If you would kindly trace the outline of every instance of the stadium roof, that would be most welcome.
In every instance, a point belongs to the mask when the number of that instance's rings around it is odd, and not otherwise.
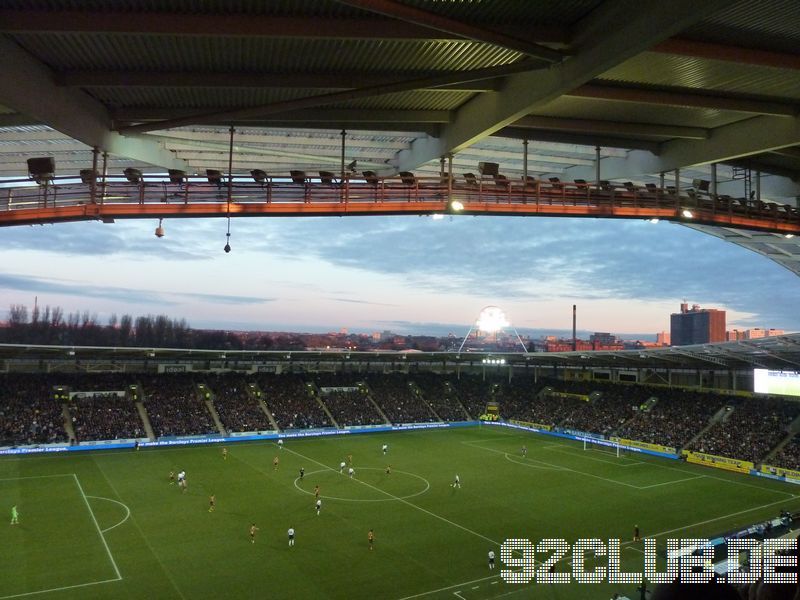
[[[228,125],[237,126],[234,172],[260,167],[270,173],[287,173],[290,168],[334,170],[340,163],[340,130],[347,130],[346,161],[386,174],[409,169],[421,174],[437,172],[441,156],[454,152],[454,172],[475,171],[479,161],[499,162],[503,172],[512,177],[523,173],[523,140],[529,140],[528,173],[594,179],[594,146],[601,146],[602,179],[651,181],[661,172],[681,167],[683,184],[709,176],[710,162],[719,162],[720,193],[744,196],[738,168],[747,167],[762,171],[761,193],[770,198],[793,198],[800,193],[800,129],[796,115],[800,104],[800,6],[790,0],[631,2],[615,0],[433,2],[424,0],[313,0],[183,2],[176,0],[125,0],[118,2],[55,0],[7,0],[0,11],[0,63],[5,74],[0,89],[0,176],[26,175],[26,157],[55,155],[60,175],[91,166],[91,147],[109,151],[112,172],[131,165],[153,170],[184,167],[188,171],[227,167]]]
[[[510,179],[526,174],[595,181],[598,149],[601,180],[650,184],[667,172],[667,183],[689,188],[695,179],[709,180],[715,163],[718,193],[796,205],[800,190],[800,4],[792,0],[630,2],[625,0],[511,0],[444,2],[425,0],[211,0],[200,3],[166,0],[75,1],[69,0],[6,0],[0,13],[0,178],[27,176],[26,158],[55,156],[58,176],[92,167],[92,148],[108,153],[108,172],[118,174],[127,166],[161,174],[169,167],[202,174],[205,169],[228,170],[229,126],[235,126],[233,173],[262,169],[271,175],[288,175],[289,169],[338,171],[343,163],[386,176],[408,170],[424,176],[439,172],[441,157],[453,155],[453,173],[475,172],[479,162],[496,162]],[[749,236],[717,228],[698,229],[755,250],[800,274],[800,236],[782,241],[771,235]]]
[[[425,363],[440,365],[444,362],[480,366],[486,357],[499,361],[489,366],[540,366],[633,369],[671,369],[736,370],[759,368],[778,370],[800,370],[800,333],[744,341],[618,351],[602,351],[514,353],[492,352],[397,352],[375,351],[368,352],[338,351],[243,351],[218,350],[88,347],[0,344],[0,360],[24,362],[41,361],[66,362],[86,366],[94,361],[103,362],[149,361],[153,363],[214,362],[217,368],[226,360],[232,369],[236,363],[271,363],[312,362],[316,363],[347,362],[396,363]],[[499,364],[501,358],[506,362]]]

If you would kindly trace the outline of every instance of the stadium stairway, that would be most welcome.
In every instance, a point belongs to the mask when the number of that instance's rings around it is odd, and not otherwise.
[[[368,392],[366,396],[368,400],[374,407],[378,413],[384,420],[386,425],[391,425],[391,422],[383,411],[378,404],[374,401],[373,396],[373,392],[366,383],[362,384],[367,388]]]
[[[787,428],[787,435],[765,456],[761,462],[768,464],[770,460],[778,454],[800,431],[800,416],[799,416],[793,420]]]
[[[212,392],[209,387],[202,383],[198,383],[196,389],[199,399],[204,402],[211,416],[213,421],[219,432],[223,437],[227,437],[227,433],[213,404],[214,397]]]
[[[250,398],[255,401],[267,417],[272,427],[276,431],[281,431],[274,417],[269,409],[263,399],[263,393],[257,383],[252,383],[247,386],[247,392]]]
[[[77,443],[77,440],[75,432],[72,421],[72,419],[67,403],[62,404],[62,414],[64,418],[64,428],[71,443]]]
[[[622,423],[612,431],[610,433],[611,436],[615,436],[626,427],[641,417],[644,412],[643,408],[648,411],[654,408],[658,401],[657,397],[651,396],[640,406],[640,410],[636,411],[633,416]]]
[[[306,383],[309,387],[315,399],[334,427],[338,429],[341,428],[337,422],[322,399],[322,395],[320,390],[316,382],[312,381],[307,381]]]
[[[146,433],[150,441],[154,441],[156,437],[148,416],[146,409],[142,401],[136,401],[135,405],[142,421],[143,426]]]
[[[709,420],[707,424],[685,444],[679,449],[679,451],[685,448],[690,448],[708,432],[713,427],[717,424],[727,419],[732,412],[732,410],[728,410],[729,404],[725,403]]]
[[[423,403],[429,410],[436,420],[440,422],[445,422],[425,397],[421,389],[417,384],[413,382],[408,382],[416,398]]]

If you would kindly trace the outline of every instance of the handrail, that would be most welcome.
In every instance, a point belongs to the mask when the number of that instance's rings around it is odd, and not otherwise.
[[[301,185],[283,177],[270,177],[262,184],[235,175],[232,181],[231,216],[379,214],[427,214],[450,212],[448,198],[463,205],[463,214],[525,215],[659,219],[753,229],[800,236],[800,210],[793,206],[698,192],[611,185],[595,186],[587,183],[481,179],[474,182],[443,180],[441,176],[416,177],[411,185],[397,176],[368,181],[362,177],[351,176],[332,184],[310,176]],[[221,216],[218,186],[196,177],[178,185],[152,175],[137,183],[111,177],[106,180],[101,204],[92,201],[91,186],[68,178],[55,179],[46,186],[30,185],[8,186],[0,192],[0,225],[7,225],[97,219]],[[683,217],[685,210],[691,211],[692,217]]]

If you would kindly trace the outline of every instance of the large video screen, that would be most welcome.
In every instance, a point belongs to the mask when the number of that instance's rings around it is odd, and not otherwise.
[[[800,396],[800,373],[792,371],[779,371],[763,369],[754,369],[754,392],[759,393]]]

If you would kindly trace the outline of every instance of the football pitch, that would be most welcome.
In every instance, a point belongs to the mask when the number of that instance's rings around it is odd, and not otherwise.
[[[103,451],[0,459],[0,507],[3,517],[0,598],[355,598],[480,600],[485,598],[608,599],[614,591],[635,597],[633,585],[589,585],[507,584],[501,578],[500,544],[508,538],[544,539],[621,538],[623,570],[642,572],[642,542],[631,542],[634,524],[649,538],[707,537],[775,516],[782,510],[800,511],[800,490],[790,485],[637,454],[618,457],[606,450],[585,450],[576,442],[504,428],[484,426],[443,430],[350,435],[286,440],[283,450],[271,442],[229,444],[226,461],[218,444],[132,451]],[[185,492],[169,482],[168,473],[186,470],[188,486]],[[355,478],[339,473],[339,463],[352,455]],[[20,525],[8,525],[13,504],[19,508]],[[497,569],[489,571],[486,553],[497,552]],[[316,515],[314,489],[318,484],[323,503]],[[289,548],[286,530],[294,527],[296,544]],[[209,513],[209,495],[216,495],[216,509]],[[249,531],[252,522],[259,528],[252,544]],[[370,550],[366,536],[374,529],[374,549]],[[451,486],[457,473],[463,487]],[[570,570],[567,559],[556,570]]]

